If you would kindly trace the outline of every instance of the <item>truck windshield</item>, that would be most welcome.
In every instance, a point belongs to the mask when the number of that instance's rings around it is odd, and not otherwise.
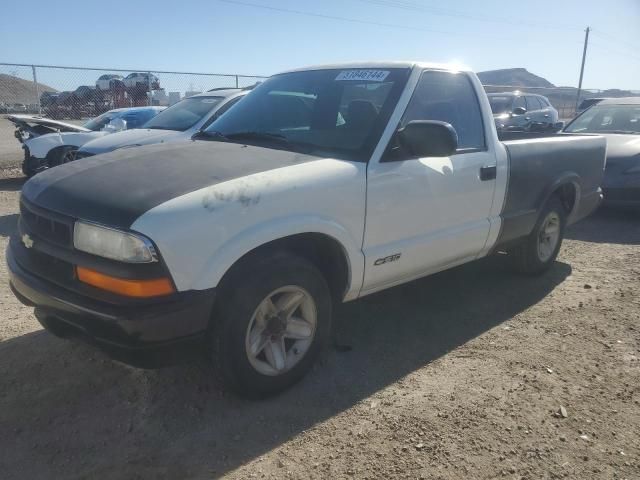
[[[565,129],[566,132],[577,133],[607,133],[630,134],[640,134],[640,105],[607,105],[597,104],[585,111],[569,124]]]
[[[513,96],[496,96],[490,95],[488,96],[491,108],[491,109],[494,114],[509,113],[512,111]]]
[[[223,97],[209,96],[199,96],[185,99],[168,108],[147,122],[142,128],[180,131],[184,131],[190,128],[200,121],[203,117],[213,110],[223,99]]]
[[[327,69],[286,73],[271,77],[246,96],[244,100],[209,126],[203,134],[213,140],[252,143],[265,147],[310,153],[357,161],[367,161],[387,123],[410,72],[408,68],[385,68],[381,69]]]

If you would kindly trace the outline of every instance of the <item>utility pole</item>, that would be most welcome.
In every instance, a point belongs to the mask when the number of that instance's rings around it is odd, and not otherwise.
[[[581,96],[583,76],[587,50],[588,42],[589,37],[590,27],[587,27],[585,31],[585,35],[583,53],[580,73],[578,89],[576,101],[576,113],[580,102],[580,96]]]

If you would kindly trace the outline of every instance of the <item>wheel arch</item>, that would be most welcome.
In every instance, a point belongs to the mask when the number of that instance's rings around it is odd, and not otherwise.
[[[565,212],[569,221],[578,209],[581,189],[579,180],[580,178],[575,172],[566,172],[561,175],[542,192],[536,207],[538,218],[541,213],[548,200],[555,194],[559,197],[565,208]]]
[[[335,299],[341,301],[356,298],[360,290],[364,268],[364,259],[360,247],[339,225],[326,221],[317,220],[313,223],[305,222],[307,229],[303,223],[284,226],[282,222],[273,222],[261,229],[251,229],[233,237],[227,241],[203,264],[203,268],[195,277],[193,288],[200,289],[222,286],[236,267],[260,255],[279,250],[284,250],[300,255],[313,263],[324,275]],[[316,228],[308,228],[311,223]]]

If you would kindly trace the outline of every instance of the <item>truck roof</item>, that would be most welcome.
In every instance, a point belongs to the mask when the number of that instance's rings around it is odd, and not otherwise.
[[[429,68],[447,70],[463,71],[468,72],[472,70],[463,65],[452,63],[434,63],[415,61],[363,61],[361,62],[355,62],[315,65],[288,70],[279,73],[288,73],[292,72],[316,70],[333,69],[364,69],[393,68],[411,68],[415,66],[423,68]]]

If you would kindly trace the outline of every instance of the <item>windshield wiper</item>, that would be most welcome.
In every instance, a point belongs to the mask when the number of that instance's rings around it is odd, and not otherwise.
[[[206,131],[200,130],[192,136],[192,140],[200,139],[218,141],[227,141],[230,139],[220,132],[216,131]]]
[[[290,143],[286,136],[280,134],[274,133],[255,131],[243,131],[241,132],[236,132],[227,134],[226,138],[234,140],[237,139],[259,140],[263,140],[274,141],[284,143]]]

